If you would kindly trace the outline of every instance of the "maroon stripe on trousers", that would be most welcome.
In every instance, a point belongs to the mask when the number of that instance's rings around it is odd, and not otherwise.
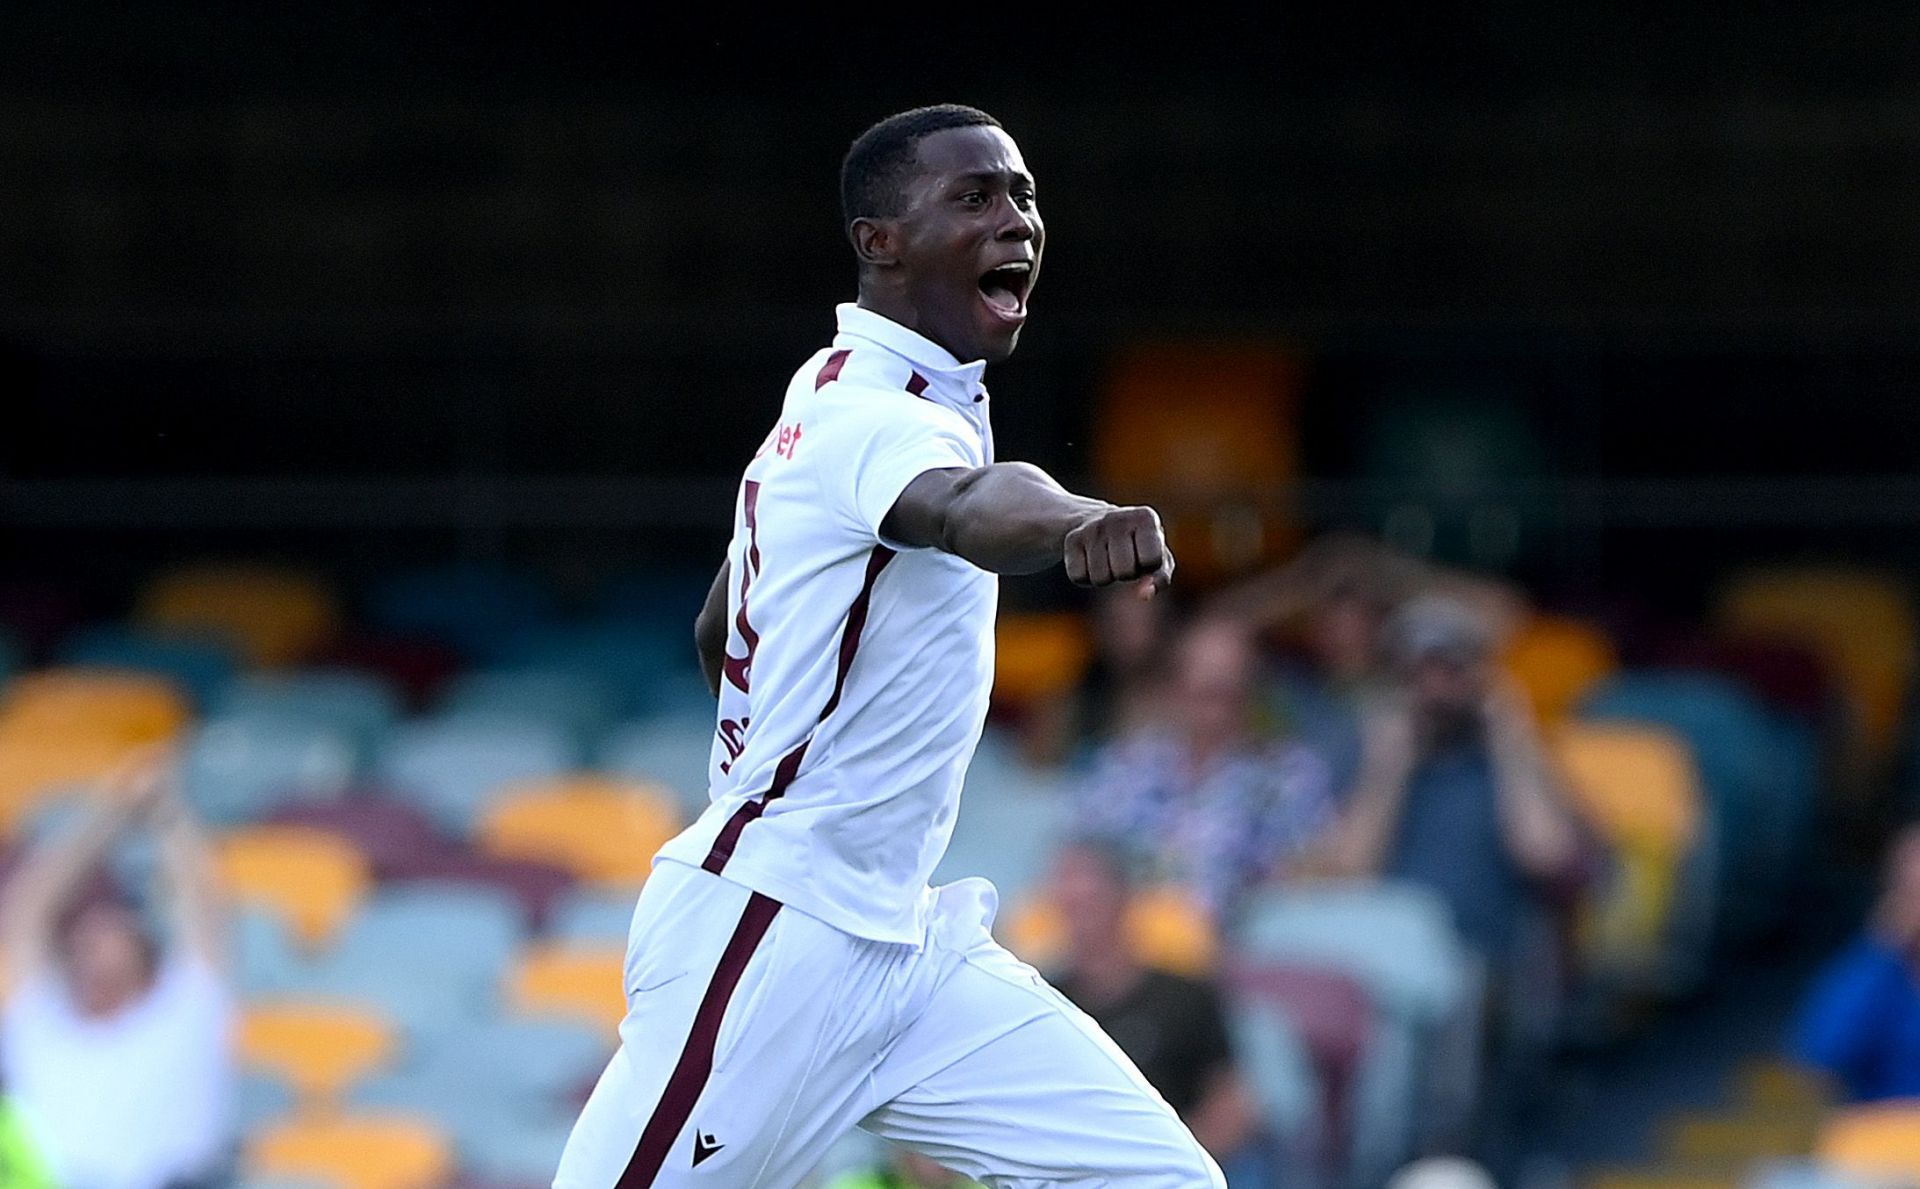
[[[730,860],[744,827],[764,813],[767,803],[782,796],[797,775],[813,737],[811,733],[781,759],[766,793],[742,805],[724,824],[702,865],[703,869],[719,875]],[[874,585],[880,573],[896,553],[885,546],[875,546],[870,555],[862,587],[849,609],[841,641],[835,681],[831,694],[816,723],[823,722],[838,707],[868,617]]]
[[[782,904],[757,892],[751,894],[694,1016],[688,1039],[629,1161],[615,1189],[639,1189],[652,1185],[682,1128],[686,1124],[711,1074],[717,1037],[730,1000],[749,961]]]
[[[837,379],[851,351],[844,349],[833,352],[829,357],[816,377],[815,385],[816,391],[824,385]]]

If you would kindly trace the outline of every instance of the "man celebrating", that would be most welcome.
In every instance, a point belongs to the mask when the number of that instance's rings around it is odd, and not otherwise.
[[[1035,572],[1058,563],[1083,586],[1138,582],[1141,598],[1168,582],[1173,566],[1156,513],[1072,495],[1032,465],[994,462],[983,368],[1012,354],[1045,248],[1033,181],[1013,140],[983,111],[952,105],[906,111],[872,127],[853,144],[842,170],[843,213],[859,266],[859,303],[839,308],[839,334],[790,381],[779,418],[742,480],[729,552],[694,628],[704,668],[719,703],[707,812],[661,851],[638,906],[626,963],[623,1041],[576,1125],[554,1182],[558,1189],[684,1184],[792,1186],[854,1125],[989,1185],[1224,1186],[1219,1171],[1173,1112],[1097,1026],[990,938],[996,893],[984,879],[927,886],[951,834],[962,778],[987,712],[998,574]]]

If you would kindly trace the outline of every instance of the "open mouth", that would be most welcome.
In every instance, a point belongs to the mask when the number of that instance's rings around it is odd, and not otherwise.
[[[980,277],[979,286],[986,304],[997,314],[1004,318],[1017,319],[1024,316],[1026,298],[1033,280],[1033,264],[1029,261],[1017,261],[995,267]]]

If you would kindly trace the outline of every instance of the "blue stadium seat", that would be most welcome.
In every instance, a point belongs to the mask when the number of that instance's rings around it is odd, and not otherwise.
[[[523,632],[505,643],[499,654],[501,663],[509,667],[572,673],[589,678],[611,693],[622,715],[649,714],[703,697],[709,707],[712,703],[698,669],[689,616],[685,624],[675,625],[671,633],[662,632],[663,625],[594,621],[547,626]]]
[[[230,937],[230,955],[239,992],[247,998],[270,998],[296,993],[310,981],[312,974],[308,961],[300,951],[283,916],[256,905],[240,906],[231,916]]]
[[[631,893],[611,894],[603,890],[577,887],[555,908],[548,929],[556,940],[624,945],[628,936],[636,900]]]
[[[229,684],[213,704],[213,712],[222,718],[293,722],[307,726],[324,726],[347,735],[361,758],[369,759],[401,715],[403,701],[396,687],[384,678],[356,670],[320,668],[290,672],[246,675]]]
[[[495,1118],[478,1117],[451,1120],[457,1156],[464,1170],[493,1184],[546,1184],[558,1164],[574,1123],[570,1112],[556,1109],[537,1117],[516,1112]]]
[[[1684,738],[1694,754],[1714,814],[1722,927],[1732,938],[1749,937],[1775,919],[1798,858],[1804,854],[1805,837],[1817,797],[1818,755],[1810,733],[1792,728],[1736,680],[1718,675],[1682,670],[1644,670],[1616,675],[1583,700],[1579,716],[1590,720],[1648,722],[1667,727]]]
[[[325,723],[243,717],[210,720],[195,731],[182,756],[182,777],[187,800],[206,821],[220,826],[260,820],[281,805],[296,801],[334,800],[346,791],[356,771],[356,754],[352,738]]]
[[[367,603],[370,617],[380,628],[401,634],[420,635],[444,641],[472,657],[493,657],[512,636],[553,618],[554,604],[546,589],[529,577],[489,567],[460,565],[425,569],[394,576],[376,587]]]
[[[603,1033],[582,1021],[558,1018],[508,1017],[492,1020],[426,1042],[407,1067],[419,1076],[490,1098],[532,1107],[566,1097],[598,1077],[615,1047]]]
[[[509,721],[546,723],[564,732],[583,747],[600,736],[615,718],[614,695],[593,675],[557,669],[522,669],[471,672],[453,679],[438,702],[437,719],[505,719]]]
[[[202,708],[209,707],[239,664],[237,647],[217,637],[201,635],[159,635],[112,623],[83,630],[66,640],[57,654],[60,663],[135,670],[153,673],[171,680]],[[0,674],[6,670],[0,662]]]
[[[580,750],[565,732],[544,723],[484,719],[480,720],[423,721],[405,724],[393,732],[376,768],[381,781],[394,789],[396,795],[418,808],[443,829],[464,837],[497,790],[510,783],[560,775],[578,766]]]
[[[1348,1171],[1353,1183],[1377,1184],[1414,1149],[1420,1130],[1449,1123],[1454,1112],[1470,1108],[1475,1069],[1472,1044],[1451,1047],[1461,1057],[1458,1067],[1436,1068],[1433,1063],[1444,1039],[1471,1028],[1478,1018],[1481,975],[1457,938],[1446,903],[1424,888],[1396,882],[1350,882],[1263,889],[1254,895],[1234,933],[1238,945],[1253,959],[1340,971],[1362,983],[1377,1011],[1376,1025],[1357,1075],[1350,1112]],[[1442,1093],[1423,1092],[1423,1087],[1439,1087]]]
[[[243,1135],[293,1112],[297,1098],[292,1089],[279,1079],[258,1069],[245,1069],[236,1074],[233,1087],[233,1124]]]
[[[672,790],[690,819],[704,811],[708,804],[708,770],[716,727],[716,717],[710,706],[702,713],[684,713],[640,719],[616,727],[601,740],[596,766],[616,775],[658,783]]]
[[[1270,1137],[1294,1151],[1311,1150],[1326,1125],[1320,1106],[1322,1092],[1307,1045],[1288,1015],[1272,1002],[1238,997],[1230,1006],[1230,1023],[1236,1063],[1244,1072]]]
[[[525,939],[524,915],[513,897],[496,889],[425,882],[380,890],[346,926],[334,948],[311,966],[308,985],[311,992],[365,1002],[384,1010],[411,1038],[446,1035],[495,1014],[500,977]]]

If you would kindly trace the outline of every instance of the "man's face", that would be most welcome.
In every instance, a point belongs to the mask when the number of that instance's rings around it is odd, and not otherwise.
[[[1242,632],[1228,625],[1203,625],[1190,629],[1180,645],[1177,662],[1177,691],[1181,712],[1193,744],[1204,747],[1217,747],[1238,739],[1248,728],[1254,684],[1254,657],[1250,642]]]
[[[109,1016],[144,992],[151,978],[150,961],[140,924],[132,911],[120,905],[104,904],[86,908],[71,925],[65,939],[64,970],[71,995],[84,1015]]]
[[[1127,891],[1111,872],[1102,858],[1082,848],[1069,846],[1056,856],[1051,877],[1051,897],[1067,925],[1069,957],[1077,962],[1081,956],[1123,946]]]
[[[917,169],[902,189],[902,213],[894,219],[903,294],[912,307],[916,329],[964,362],[978,360],[997,363],[1011,356],[1027,314],[1027,297],[1037,279],[1044,242],[1044,226],[1038,212],[1033,181],[1013,140],[1000,128],[983,126],[941,130],[918,141]]]
[[[1475,713],[1484,697],[1487,684],[1486,664],[1480,660],[1437,653],[1416,661],[1411,667],[1409,675],[1411,688],[1417,705],[1432,720],[1443,723],[1466,719]]]

